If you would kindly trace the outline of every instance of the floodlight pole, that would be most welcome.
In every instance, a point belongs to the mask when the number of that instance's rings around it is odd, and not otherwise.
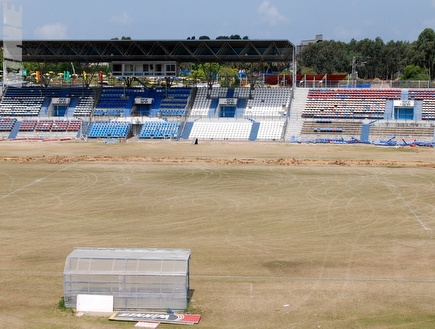
[[[293,66],[292,83],[293,81],[292,86],[293,90],[295,89],[297,85],[296,81],[297,71],[296,53],[295,47],[293,47],[293,56],[292,63],[293,61]],[[292,92],[293,97],[294,99],[294,92]]]
[[[352,59],[352,68],[351,77],[353,85],[353,87],[356,87],[357,74],[356,67],[356,59],[355,55]]]
[[[353,87],[356,87],[357,83],[358,75],[357,67],[359,66],[361,67],[365,65],[366,63],[365,61],[357,63],[356,58],[356,56],[355,55],[352,59],[352,69],[351,78],[353,83]]]
[[[11,0],[7,1],[3,1],[1,1],[3,9],[3,34],[3,81],[4,85],[11,83],[22,85],[22,75],[23,71],[22,60],[22,0]]]

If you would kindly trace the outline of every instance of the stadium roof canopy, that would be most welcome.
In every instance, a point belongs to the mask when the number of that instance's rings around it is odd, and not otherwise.
[[[54,41],[28,40],[22,42],[22,62],[67,62],[71,61],[95,63],[102,62],[125,61],[155,61],[200,62],[240,62],[244,63],[257,62],[292,62],[295,46],[287,40],[241,40],[222,40],[91,40],[60,40]]]

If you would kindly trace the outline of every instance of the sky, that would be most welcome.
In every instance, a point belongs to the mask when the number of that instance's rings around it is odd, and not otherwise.
[[[136,40],[184,40],[189,37],[206,35],[213,39],[219,36],[228,36],[236,34],[254,39],[280,39],[288,40],[297,46],[303,40],[314,39],[316,35],[323,34],[323,40],[331,40],[347,42],[353,39],[357,40],[381,38],[385,42],[392,41],[415,41],[425,28],[435,29],[435,0],[251,0],[70,0],[0,0],[2,2],[21,3],[23,14],[23,40],[108,40],[112,38],[126,36]]]

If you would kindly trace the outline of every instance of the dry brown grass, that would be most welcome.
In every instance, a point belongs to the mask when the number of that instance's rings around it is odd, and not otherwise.
[[[179,142],[113,144],[93,143],[27,143],[1,142],[0,147],[0,328],[132,328],[132,324],[109,322],[106,318],[86,317],[78,318],[56,307],[63,293],[63,269],[65,258],[75,247],[187,248],[192,250],[191,286],[194,291],[191,309],[203,315],[199,328],[435,328],[435,245],[433,233],[435,229],[435,150],[425,148],[381,148],[359,145],[302,145],[255,143],[202,143],[195,145]]]

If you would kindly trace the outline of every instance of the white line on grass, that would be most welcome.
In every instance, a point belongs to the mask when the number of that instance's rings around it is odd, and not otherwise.
[[[59,173],[63,171],[67,170],[76,165],[76,163],[72,163],[65,167],[44,176],[36,179],[32,182],[17,189],[1,196],[0,195],[0,200],[5,199],[23,190],[36,184],[41,182],[47,178],[51,176]],[[102,151],[95,154],[97,155],[105,151],[106,149]]]
[[[432,231],[432,229],[425,224],[414,211],[405,199],[404,199],[401,194],[399,197],[404,203],[408,208],[413,215],[423,228],[427,231]]]
[[[386,182],[386,186],[397,195],[400,200],[404,203],[416,220],[423,228],[426,231],[432,231],[432,229],[425,224],[424,221],[419,218],[419,217],[404,198],[401,192],[395,189],[395,186],[389,183],[387,179],[384,174],[381,174]]]

